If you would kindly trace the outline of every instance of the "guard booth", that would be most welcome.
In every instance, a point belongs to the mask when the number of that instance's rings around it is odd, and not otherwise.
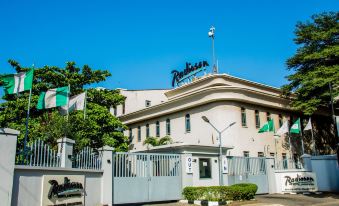
[[[181,199],[182,186],[181,181],[181,164],[180,155],[176,154],[141,153],[127,153],[119,152],[113,154],[113,200],[114,204],[138,203],[143,202],[161,201],[172,200],[177,200]]]

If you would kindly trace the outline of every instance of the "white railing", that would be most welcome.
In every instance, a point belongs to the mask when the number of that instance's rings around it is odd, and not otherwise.
[[[275,169],[278,170],[284,170],[299,169],[303,169],[303,165],[300,161],[291,159],[287,159],[283,160],[275,160]]]
[[[99,170],[101,169],[102,161],[102,157],[100,154],[96,154],[93,149],[89,147],[84,147],[79,153],[74,156],[73,163],[73,168],[86,169],[90,169]]]
[[[233,156],[229,156],[227,157],[229,169],[229,175],[242,175],[246,174],[253,175],[259,175],[266,174],[266,165],[265,158],[263,157],[241,157]]]
[[[45,143],[41,140],[36,140],[30,144],[27,145],[26,150],[25,152],[22,152],[21,157],[22,161],[19,161],[19,164],[28,166],[37,167],[60,167],[60,157],[56,151],[50,148],[50,146]]]

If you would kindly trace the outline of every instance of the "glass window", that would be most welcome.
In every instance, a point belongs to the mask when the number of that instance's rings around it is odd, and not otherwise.
[[[149,124],[146,124],[146,137],[149,137],[150,135]]]
[[[282,114],[279,114],[279,126],[280,128],[283,124],[283,119]]]
[[[262,152],[258,152],[258,157],[264,157],[264,153]]]
[[[275,157],[275,153],[270,153],[271,158],[272,157]]]
[[[246,117],[246,112],[245,108],[241,108],[241,116],[242,126],[245,127],[247,126]]]
[[[133,137],[132,134],[132,128],[129,128],[129,141],[131,142]]]
[[[266,112],[266,117],[268,122],[271,118],[271,116],[270,112]]]
[[[249,151],[244,151],[244,153],[243,151],[244,157],[249,157]]]
[[[246,171],[250,171],[250,164],[249,151],[245,151],[243,152],[245,159]]]
[[[190,132],[191,130],[190,115],[191,114],[186,114],[185,117],[185,126],[186,132]]]
[[[138,142],[141,142],[141,128],[142,127],[138,126]]]
[[[288,162],[287,158],[286,153],[282,153],[282,154],[283,168],[286,169],[288,168],[288,163],[287,160]]]
[[[170,133],[171,129],[170,124],[170,119],[166,119],[166,135],[170,135],[171,131]]]
[[[123,103],[122,106],[122,114],[125,114],[125,103]]]
[[[255,110],[255,120],[256,128],[260,128],[260,120],[259,111],[257,110]]]
[[[200,178],[211,178],[211,162],[209,158],[200,158],[199,161],[199,172]]]
[[[156,123],[156,137],[160,137],[160,124],[158,120]]]
[[[117,116],[117,107],[115,106],[113,107],[114,115],[115,116]]]

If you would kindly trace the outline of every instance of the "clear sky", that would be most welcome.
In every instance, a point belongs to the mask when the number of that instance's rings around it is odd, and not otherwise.
[[[65,61],[74,61],[80,66],[87,64],[96,69],[107,69],[112,73],[112,77],[108,78],[106,82],[94,86],[103,86],[109,88],[123,88],[132,89],[171,88],[171,70],[184,68],[185,62],[196,62],[202,60],[208,60],[211,64],[211,41],[208,37],[207,33],[211,25],[216,26],[216,54],[219,64],[220,73],[226,73],[243,78],[278,87],[286,83],[285,76],[289,74],[285,65],[286,59],[295,53],[296,47],[293,42],[295,25],[299,21],[305,21],[313,14],[325,11],[336,11],[339,7],[339,0],[262,0],[204,1],[194,0],[190,1],[178,0],[163,1],[159,0],[151,1],[118,1],[114,0],[106,1],[65,0],[49,1],[0,0],[0,73],[10,73],[14,71],[7,62],[8,59],[14,59],[24,66],[29,66],[34,63],[37,68],[46,65],[64,66]]]

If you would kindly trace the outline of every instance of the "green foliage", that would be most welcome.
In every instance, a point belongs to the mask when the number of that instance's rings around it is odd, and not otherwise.
[[[294,109],[302,111],[307,115],[313,114],[321,106],[327,106],[330,100],[329,83],[333,84],[333,96],[335,97],[339,95],[339,12],[331,12],[312,16],[312,22],[308,21],[304,23],[300,22],[297,24],[295,33],[296,37],[294,40],[299,47],[295,55],[287,60],[288,69],[295,72],[287,77],[289,83],[282,87],[284,96],[289,96],[293,91],[296,96],[293,96],[291,105]]]
[[[201,200],[216,201],[239,200],[250,200],[254,198],[258,188],[257,185],[249,183],[243,183],[241,184],[237,184],[229,186],[222,186],[200,187],[186,187],[184,188],[182,193],[185,199],[192,201],[193,200]]]
[[[172,143],[172,138],[169,136],[165,136],[161,138],[153,137],[148,137],[144,140],[143,145],[148,145],[148,146],[150,145],[154,147],[158,146],[165,145]]]
[[[118,105],[124,102],[125,98],[120,94],[118,90],[90,89],[87,90],[87,97],[86,118],[84,119],[84,111],[74,111],[69,114],[68,121],[65,116],[60,115],[57,108],[42,110],[37,110],[36,106],[40,92],[45,91],[48,89],[70,85],[71,91],[71,96],[84,92],[86,86],[103,81],[112,74],[105,70],[92,70],[87,64],[81,68],[77,67],[74,62],[67,62],[64,69],[52,66],[46,66],[35,69],[32,92],[32,98],[30,110],[29,131],[28,140],[32,141],[36,139],[42,139],[55,147],[56,145],[56,140],[66,135],[67,137],[76,140],[75,150],[79,150],[85,146],[90,146],[96,148],[106,145],[113,146],[119,151],[123,151],[127,150],[128,144],[128,139],[123,135],[122,130],[127,128],[120,121],[109,112],[111,106]],[[28,101],[29,92],[28,91],[15,95],[6,95],[2,98],[6,101],[0,102],[0,127],[7,127],[19,130],[21,132],[18,141],[19,147],[22,147],[25,131],[25,124]],[[16,72],[26,71],[29,68],[23,68],[15,61],[9,59],[9,63],[15,68]]]

